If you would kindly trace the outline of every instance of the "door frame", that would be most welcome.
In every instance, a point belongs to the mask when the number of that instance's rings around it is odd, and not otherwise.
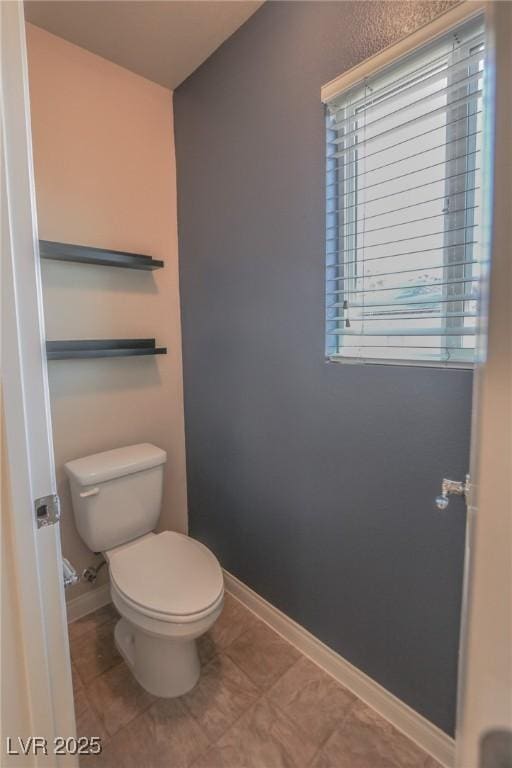
[[[35,499],[56,493],[56,485],[49,396],[37,227],[28,81],[28,70],[23,2],[0,2],[1,30],[2,235],[2,363],[3,397],[12,520],[13,552],[21,634],[19,659],[12,660],[25,666],[30,724],[30,733],[4,734],[13,737],[41,736],[47,740],[49,755],[35,754],[35,765],[78,766],[77,758],[72,755],[57,757],[51,754],[55,737],[76,736],[71,670],[62,569],[59,523],[37,528],[34,507]]]

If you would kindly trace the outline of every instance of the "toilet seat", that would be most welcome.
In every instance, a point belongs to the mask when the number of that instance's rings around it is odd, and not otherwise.
[[[113,598],[117,597],[135,613],[139,613],[158,621],[185,624],[198,621],[214,612],[222,603],[224,591],[222,570],[215,556],[200,542],[179,533],[166,531],[159,534],[148,536],[129,545],[108,553]]]

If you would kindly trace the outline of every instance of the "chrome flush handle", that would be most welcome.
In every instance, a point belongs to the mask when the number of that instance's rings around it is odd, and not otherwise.
[[[93,487],[88,490],[80,492],[79,496],[81,497],[79,498],[87,498],[93,496],[98,495],[100,491],[99,487]]]
[[[469,494],[470,486],[470,476],[466,475],[465,482],[456,481],[446,478],[442,479],[441,494],[435,498],[435,502],[438,509],[445,510],[449,504],[449,496],[452,495],[466,496]]]

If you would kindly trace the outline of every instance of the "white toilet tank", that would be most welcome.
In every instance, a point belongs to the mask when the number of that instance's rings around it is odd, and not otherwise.
[[[79,534],[88,547],[94,552],[104,552],[146,534],[154,529],[159,518],[162,498],[163,472],[166,456],[165,451],[153,445],[145,443],[103,452],[68,462],[64,466],[70,482],[75,521]]]

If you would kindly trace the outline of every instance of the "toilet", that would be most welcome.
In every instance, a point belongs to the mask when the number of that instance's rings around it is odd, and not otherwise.
[[[221,613],[224,595],[223,574],[219,563],[211,551],[201,543],[185,535],[169,531],[154,533],[161,509],[164,466],[167,458],[164,450],[146,443],[103,452],[68,462],[65,468],[70,483],[75,522],[81,538],[93,552],[103,553],[108,563],[112,599],[121,617],[115,628],[115,643],[136,679],[145,690],[159,697],[177,697],[189,691],[197,682],[200,672],[196,640],[210,628]]]

